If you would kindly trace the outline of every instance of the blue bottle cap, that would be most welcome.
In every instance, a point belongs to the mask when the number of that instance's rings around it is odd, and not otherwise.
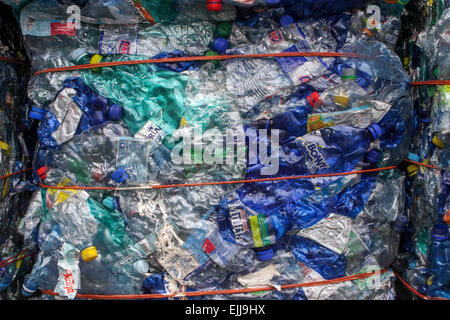
[[[223,53],[229,48],[229,42],[225,38],[219,37],[214,41],[213,47],[216,52]]]
[[[377,140],[383,133],[384,130],[377,124],[376,123],[369,126],[368,129],[372,136],[373,140]]]
[[[119,184],[125,181],[125,180],[129,178],[129,175],[128,175],[123,167],[121,167],[112,173],[111,178],[113,180],[119,183]]]
[[[266,4],[269,6],[272,6],[280,4],[281,0],[266,0]]]
[[[409,153],[407,157],[408,159],[413,161],[420,162],[420,158],[417,154],[411,153]]]
[[[264,261],[269,260],[273,258],[274,254],[273,250],[271,249],[272,248],[264,250],[256,251],[257,257],[260,259],[258,260]]]
[[[103,96],[94,94],[91,99],[93,100],[91,100],[94,105],[95,106],[102,109],[106,108],[108,104],[108,100],[104,97]]]
[[[112,104],[109,109],[108,112],[108,116],[110,120],[114,121],[118,121],[122,119],[123,113],[123,107],[116,104]]]
[[[436,223],[433,229],[432,237],[437,240],[444,240],[448,239],[449,235],[448,229],[448,225],[443,223],[438,223],[437,225]]]
[[[121,167],[121,168],[118,169],[113,172],[111,176],[112,179],[115,180],[119,179],[125,172],[125,169]]]
[[[114,210],[115,206],[114,208],[114,200],[111,196],[107,196],[109,197],[104,198],[102,202],[103,205],[107,208],[111,210]]]
[[[25,284],[26,283],[24,283],[21,289],[21,294],[26,297],[29,297],[33,295],[38,289],[38,288],[34,281],[30,281]]]
[[[42,120],[44,116],[45,112],[44,110],[36,107],[32,107],[29,114],[29,118],[30,118],[38,120]]]
[[[285,27],[293,23],[294,23],[294,18],[293,20],[292,16],[288,15],[283,15],[280,19],[280,25]]]
[[[382,152],[376,149],[371,149],[366,155],[366,159],[369,163],[373,164],[377,163],[380,158],[381,160],[382,154]]]
[[[105,121],[105,119],[103,111],[99,110],[96,110],[94,113],[94,117],[97,122],[100,123],[106,122]]]

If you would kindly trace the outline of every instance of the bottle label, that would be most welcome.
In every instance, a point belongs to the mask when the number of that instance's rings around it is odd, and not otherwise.
[[[77,34],[75,33],[76,27],[76,23],[70,23],[72,22],[66,23],[62,23],[58,21],[56,22],[50,22],[50,27],[51,31],[50,34],[51,36],[58,35],[63,35],[74,36]]]
[[[99,45],[99,55],[115,54],[130,55],[128,54],[134,55],[138,54],[138,44],[139,38],[136,36],[120,34],[115,33],[105,29],[103,29],[100,34]]]
[[[61,249],[62,259],[58,260],[57,266],[58,264],[59,275],[58,282],[54,291],[60,295],[60,296],[67,297],[70,299],[74,299],[76,295],[77,291],[80,287],[80,273],[78,264],[79,258],[79,252],[72,244],[64,243]]]
[[[309,135],[297,138],[297,141],[299,141],[305,149],[307,155],[305,158],[305,166],[312,171],[329,168],[326,158],[325,147],[324,148],[325,143],[321,137],[317,135]]]
[[[156,140],[156,141],[160,142],[165,135],[165,132],[158,126],[153,122],[150,120],[133,136],[136,138],[146,139],[152,141]]]

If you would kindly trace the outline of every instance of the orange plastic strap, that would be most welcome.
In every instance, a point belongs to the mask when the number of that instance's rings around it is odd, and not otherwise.
[[[348,172],[338,173],[320,174],[308,175],[285,177],[264,178],[260,179],[242,180],[212,182],[210,182],[183,184],[159,185],[151,185],[143,187],[127,187],[123,188],[117,187],[91,187],[69,186],[51,186],[40,183],[39,185],[44,188],[59,189],[91,190],[113,190],[118,191],[123,190],[140,189],[144,188],[149,189],[164,189],[168,188],[189,187],[199,186],[214,185],[234,184],[247,183],[260,182],[273,181],[288,180],[308,178],[312,178],[327,177],[367,173],[393,169],[397,168],[397,166],[392,166],[388,167],[384,167],[380,168],[370,169]]]
[[[360,56],[355,53],[323,52],[283,52],[281,53],[249,54],[243,55],[227,55],[205,56],[178,57],[170,58],[152,59],[140,60],[124,61],[106,62],[94,64],[86,64],[73,66],[54,68],[47,69],[36,72],[34,75],[38,75],[53,72],[57,72],[79,70],[90,69],[102,67],[108,67],[126,65],[148,64],[153,63],[170,63],[194,61],[222,60],[226,60],[244,58],[265,58],[288,57],[303,57],[307,56],[330,57],[340,57],[357,58]]]
[[[101,295],[77,294],[75,298],[86,299],[113,300],[140,299],[154,299],[182,297],[201,296],[211,295],[232,294],[247,293],[277,290],[273,287],[263,287],[259,288],[248,288],[238,289],[220,290],[206,291],[186,292],[182,292],[170,294],[150,294],[128,295]],[[358,274],[334,279],[315,282],[293,284],[280,286],[281,290],[295,288],[319,286],[367,278],[378,274],[382,274],[388,271],[387,268],[376,272]],[[41,293],[55,296],[60,295],[50,290],[42,290]]]
[[[12,176],[20,174],[24,172],[26,172],[32,170],[32,168],[28,168],[20,171],[5,175],[0,177],[0,180],[5,179]]]

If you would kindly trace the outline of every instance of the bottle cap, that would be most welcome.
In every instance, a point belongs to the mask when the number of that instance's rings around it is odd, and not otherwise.
[[[231,33],[231,24],[227,22],[221,22],[217,25],[216,32],[219,37],[227,38]]]
[[[225,38],[219,37],[214,42],[213,47],[216,52],[223,53],[229,48],[229,44],[227,40]]]
[[[411,165],[407,166],[406,170],[409,177],[412,177],[418,173],[418,166],[416,165]]]
[[[280,4],[281,0],[266,0],[266,4],[269,6],[274,6]]]
[[[107,196],[107,197],[103,199],[102,204],[107,208],[111,210],[114,210],[115,206],[114,208],[114,200],[111,196]]]
[[[207,10],[210,11],[221,11],[222,9],[222,0],[207,0]]]
[[[375,123],[375,124],[370,125],[368,128],[369,132],[371,133],[372,137],[373,140],[377,140],[382,134],[383,136],[384,131],[379,125]]]
[[[41,179],[43,180],[47,177],[47,173],[49,170],[49,168],[45,166],[43,166],[39,168],[36,172]]]
[[[407,158],[410,160],[417,162],[420,162],[420,158],[417,154],[413,153],[409,153]]]
[[[311,106],[314,107],[316,102],[317,102],[320,97],[319,93],[317,92],[312,92],[311,95],[308,96],[307,99]]]
[[[280,19],[280,25],[285,27],[293,23],[294,23],[294,18],[293,20],[292,16],[288,15],[283,15]]]
[[[112,173],[111,178],[113,180],[120,184],[121,183],[125,181],[125,180],[129,178],[129,175],[128,175],[123,167],[121,167]]]
[[[382,152],[376,149],[371,149],[366,155],[366,159],[369,163],[373,164],[377,163],[380,158],[381,160],[382,154]]]
[[[103,58],[104,57],[98,54],[96,54],[91,57],[90,64],[93,64],[100,63]],[[99,68],[93,68],[92,70],[96,72],[100,71],[99,70]]]
[[[352,68],[344,68],[342,72],[342,76],[340,77],[344,80],[345,79],[352,79],[356,80],[356,69]]]
[[[29,113],[29,118],[35,119],[40,121],[41,120],[43,119],[45,112],[44,110],[36,107],[32,107]]]
[[[205,56],[217,56],[220,55],[216,52],[212,50],[208,50],[205,54]],[[210,60],[216,65],[220,62],[217,60]]]
[[[149,269],[149,265],[146,261],[141,259],[135,262],[134,262],[133,266],[134,270],[138,273],[143,274],[147,273]]]
[[[432,139],[432,143],[440,149],[444,149],[445,148],[445,144],[437,137],[437,134],[435,134]]]
[[[443,223],[438,223],[437,225],[436,223],[433,229],[432,237],[437,240],[444,240],[448,239],[449,236],[448,225]]]
[[[110,120],[114,121],[118,121],[122,119],[123,113],[123,107],[116,104],[112,104],[109,109],[108,112],[108,116]]]
[[[91,246],[81,251],[81,256],[83,261],[88,262],[92,261],[96,259],[98,255],[97,250],[95,246]]]
[[[33,295],[38,289],[38,287],[34,281],[28,281],[25,283],[23,283],[21,291],[21,294],[26,297],[29,297]]]
[[[75,63],[79,63],[79,62],[81,59],[89,54],[86,50],[87,49],[82,48],[78,48],[71,53],[69,57],[69,60]]]
[[[262,261],[270,260],[274,255],[274,253],[272,249],[267,249],[265,250],[260,250],[256,251],[257,257]]]

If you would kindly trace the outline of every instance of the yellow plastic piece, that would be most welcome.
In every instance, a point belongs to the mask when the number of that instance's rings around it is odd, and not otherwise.
[[[93,55],[90,61],[90,64],[93,64],[100,63],[103,58],[104,57],[98,54],[94,54],[96,55]],[[93,68],[92,70],[96,72],[100,71],[99,70],[99,68]]]
[[[83,260],[83,261],[88,262],[92,261],[96,259],[98,255],[97,250],[95,246],[91,246],[81,251],[81,256]]]
[[[445,148],[445,144],[439,139],[438,139],[437,135],[434,135],[432,139],[433,144],[437,146],[439,149],[443,149]]]

